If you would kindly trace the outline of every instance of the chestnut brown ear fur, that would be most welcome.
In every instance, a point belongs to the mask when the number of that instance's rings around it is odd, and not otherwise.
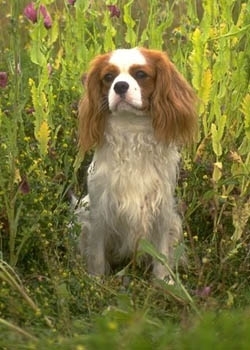
[[[158,51],[150,50],[145,53],[151,63],[155,65],[156,73],[155,91],[152,96],[151,107],[151,112],[153,120],[153,126],[155,130],[156,136],[159,140],[169,143],[173,142],[181,144],[193,141],[197,128],[196,95],[191,87],[188,83],[176,69],[165,54]]]
[[[106,119],[105,117],[108,112],[106,98],[102,91],[102,88],[100,82],[100,74],[102,69],[108,60],[109,54],[105,54],[96,57],[92,62],[89,71],[86,76],[85,81],[86,94],[85,95],[80,102],[79,107],[79,146],[83,153],[91,149],[92,147],[101,143],[104,132],[105,123]]]

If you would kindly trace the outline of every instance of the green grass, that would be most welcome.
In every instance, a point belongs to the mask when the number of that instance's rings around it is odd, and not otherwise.
[[[120,9],[121,17],[112,17],[106,5],[112,2],[76,0],[75,6],[69,6],[67,1],[36,1],[36,7],[45,3],[52,19],[52,28],[45,29],[42,17],[35,24],[23,17],[23,9],[30,1],[0,0],[0,16],[2,32],[0,40],[0,72],[8,73],[8,84],[0,89],[0,345],[1,349],[193,349],[248,349],[249,339],[250,262],[249,258],[250,174],[250,4],[249,0],[219,1],[132,1],[118,0],[115,5]],[[188,258],[187,266],[172,271],[176,282],[175,286],[151,280],[146,271],[138,269],[133,265],[102,280],[89,276],[81,259],[76,252],[76,238],[79,233],[78,225],[68,226],[74,221],[67,198],[67,190],[72,187],[79,196],[86,187],[86,168],[91,154],[83,161],[77,153],[77,104],[83,93],[81,77],[87,69],[89,61],[97,54],[119,47],[130,47],[135,45],[166,50],[174,63],[193,86],[199,98],[199,135],[196,143],[189,149],[183,150],[183,162],[177,194],[184,221],[185,242]],[[142,242],[140,249],[167,263],[147,242]]]

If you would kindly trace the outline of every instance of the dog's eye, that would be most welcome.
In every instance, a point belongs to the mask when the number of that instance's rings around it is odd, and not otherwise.
[[[136,79],[143,79],[147,77],[149,75],[147,73],[142,70],[137,70],[139,71],[136,71],[134,75]]]
[[[108,83],[111,83],[114,79],[114,75],[112,73],[108,73],[104,75],[103,80]]]

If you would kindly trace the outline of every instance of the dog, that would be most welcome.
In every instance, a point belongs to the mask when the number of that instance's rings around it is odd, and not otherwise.
[[[104,275],[109,273],[112,267],[132,257],[140,238],[145,238],[153,244],[158,252],[165,255],[170,266],[173,265],[175,245],[182,240],[182,221],[176,209],[175,190],[180,158],[179,147],[194,140],[197,125],[196,96],[190,85],[177,70],[166,54],[160,51],[142,48],[118,49],[112,52],[97,56],[91,63],[85,82],[86,92],[79,105],[79,146],[83,153],[95,148],[93,159],[88,170],[88,197],[82,200],[84,204],[77,209],[77,215],[82,226],[82,232],[80,240],[80,250],[86,257],[88,272],[95,275]],[[167,268],[155,259],[152,263],[152,273],[156,278],[163,279],[169,276]]]

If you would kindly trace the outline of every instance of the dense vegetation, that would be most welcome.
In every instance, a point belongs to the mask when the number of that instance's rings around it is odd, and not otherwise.
[[[0,40],[0,349],[212,349],[248,349],[250,340],[250,287],[249,227],[250,203],[250,0],[136,1],[37,0],[32,3],[25,0],[0,0],[0,17],[2,34]],[[199,134],[196,144],[184,151],[177,196],[184,221],[185,246],[188,256],[188,266],[173,271],[176,282],[174,286],[150,279],[146,271],[137,270],[136,263],[103,280],[89,276],[76,250],[76,238],[79,233],[66,195],[71,188],[79,197],[86,189],[85,173],[91,154],[83,160],[77,149],[77,104],[83,93],[81,78],[91,58],[97,54],[121,47],[143,46],[166,50],[174,63],[193,86],[199,98]],[[162,259],[147,242],[142,242],[140,254],[147,252],[157,258]]]

